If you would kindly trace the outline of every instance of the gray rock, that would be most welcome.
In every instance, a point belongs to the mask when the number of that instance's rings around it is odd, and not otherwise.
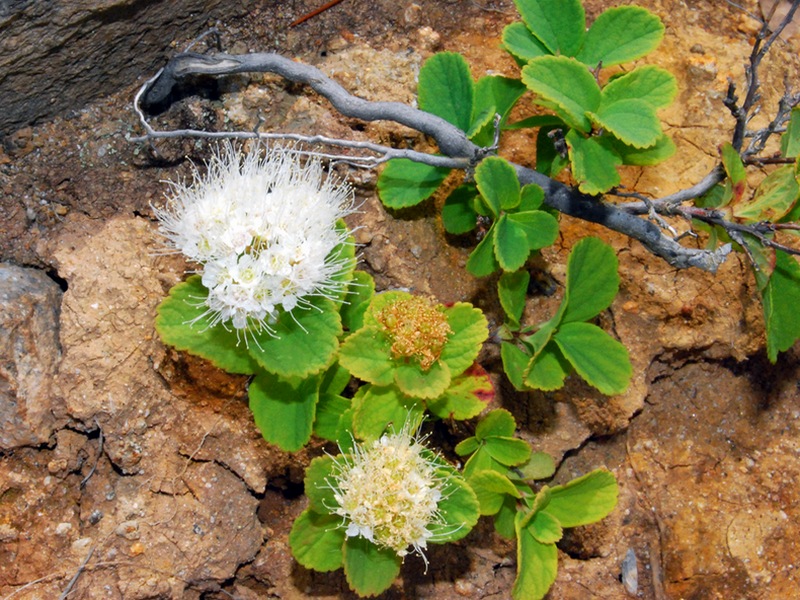
[[[62,293],[58,285],[39,270],[22,268],[0,262],[0,449],[9,449],[26,445],[37,445],[47,441],[65,417],[63,403],[55,399],[52,391],[53,379],[60,361],[59,330],[59,314]]]
[[[91,100],[129,85],[142,75],[151,75],[166,58],[173,40],[190,38],[206,29],[209,22],[219,18],[228,19],[245,13],[253,1],[226,2],[222,0],[185,0],[181,2],[130,0],[0,0],[0,106],[5,107],[0,116],[0,137],[43,118],[52,117],[66,110],[80,108]]]

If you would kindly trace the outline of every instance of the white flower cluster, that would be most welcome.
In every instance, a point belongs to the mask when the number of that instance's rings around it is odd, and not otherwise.
[[[369,446],[354,445],[352,454],[337,458],[330,485],[338,506],[331,510],[342,517],[347,525],[346,536],[351,537],[360,535],[379,546],[391,548],[401,557],[407,556],[410,547],[423,557],[427,542],[434,535],[427,526],[444,523],[438,507],[447,478],[437,473],[437,464],[425,455],[427,449],[418,439],[410,434],[406,425],[400,433],[384,435]]]
[[[209,162],[204,176],[195,170],[192,184],[173,183],[165,208],[155,210],[162,232],[179,251],[201,266],[202,283],[209,291],[206,302],[211,325],[230,322],[236,330],[270,331],[280,309],[291,311],[308,296],[332,296],[341,286],[331,278],[346,267],[345,261],[331,258],[332,249],[346,240],[347,232],[336,229],[336,221],[353,211],[353,195],[349,186],[324,175],[322,165],[315,159],[302,163],[297,152],[284,148],[256,149],[242,156],[240,150],[229,144],[217,150]]]

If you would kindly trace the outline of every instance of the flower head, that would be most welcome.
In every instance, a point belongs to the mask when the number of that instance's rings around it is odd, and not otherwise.
[[[344,518],[347,537],[362,536],[379,546],[392,549],[401,557],[407,556],[410,547],[424,557],[423,551],[434,534],[428,527],[433,524],[445,524],[438,505],[443,498],[443,490],[448,480],[436,458],[425,446],[419,438],[411,433],[407,425],[398,433],[386,434],[368,446],[355,444],[351,454],[337,457],[328,485],[332,488],[337,507],[331,507],[332,512]]]
[[[314,159],[302,163],[297,152],[286,148],[256,149],[243,155],[240,149],[229,144],[217,149],[208,164],[205,176],[195,170],[192,184],[173,183],[165,208],[154,210],[161,223],[160,230],[177,250],[201,266],[202,282],[209,292],[205,302],[211,325],[230,322],[236,330],[269,330],[281,310],[291,311],[309,296],[332,296],[342,288],[333,277],[347,267],[348,261],[332,251],[347,240],[347,231],[337,226],[337,220],[353,212],[353,195],[350,187],[324,175],[322,165]]]

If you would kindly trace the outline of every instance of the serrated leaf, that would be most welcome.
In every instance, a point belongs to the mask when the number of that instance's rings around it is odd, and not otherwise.
[[[509,411],[502,409],[495,409],[482,418],[476,427],[475,436],[480,442],[491,436],[498,437],[509,437],[513,436],[516,428],[516,423],[514,418]]]
[[[539,39],[534,36],[529,30],[523,22],[514,22],[504,28],[502,35],[502,40],[503,48],[513,56],[524,62],[537,57],[544,56],[552,54]]]
[[[477,451],[480,446],[477,439],[473,436],[465,439],[458,443],[455,448],[455,452],[460,456],[466,456],[472,454]]]
[[[335,441],[338,439],[340,420],[342,415],[350,408],[351,404],[350,400],[337,394],[325,393],[321,393],[317,404],[313,432],[318,437],[330,441]]]
[[[377,183],[377,188],[380,199],[385,206],[392,209],[401,209],[415,206],[430,197],[444,181],[450,172],[450,169],[435,167],[402,158],[396,158],[388,161],[386,165],[379,175]]]
[[[363,271],[355,271],[348,287],[348,294],[345,299],[345,302],[340,309],[343,328],[348,331],[353,332],[359,329],[363,324],[363,316],[375,292],[375,286],[374,279],[367,273]]]
[[[309,509],[321,514],[330,513],[330,508],[337,505],[334,496],[334,491],[326,480],[331,476],[335,463],[335,459],[328,455],[314,458],[306,469],[304,480],[304,489],[309,501]]]
[[[524,389],[537,389],[545,391],[551,391],[562,388],[565,380],[572,368],[562,354],[559,348],[553,341],[549,341],[534,357],[529,360],[523,373]]]
[[[310,307],[297,307],[290,313],[282,313],[275,324],[271,324],[272,333],[262,332],[254,336],[248,348],[249,353],[263,369],[287,377],[307,377],[316,373],[329,366],[339,345],[338,338],[342,333],[341,319],[336,304],[325,298],[317,297],[309,299]]]
[[[208,296],[208,290],[203,286],[199,275],[193,275],[184,282],[176,285],[171,289],[167,298],[162,301],[158,308],[155,326],[163,342],[178,349],[209,360],[216,366],[228,372],[240,374],[254,374],[258,369],[257,364],[248,352],[244,339],[239,340],[233,328],[227,329],[220,323],[210,328],[208,317],[203,316],[208,308],[201,301]]]
[[[489,436],[484,439],[484,448],[494,460],[503,465],[510,467],[522,464],[528,460],[531,454],[531,448],[529,444],[523,440],[511,437],[499,436]]]
[[[513,600],[541,600],[550,588],[556,577],[558,564],[558,554],[555,544],[543,544],[534,538],[527,528],[520,528],[519,524],[525,513],[519,512],[516,517],[515,524],[517,539],[517,562],[518,566],[517,575],[512,591]]]
[[[288,381],[267,371],[260,371],[250,384],[248,392],[250,408],[257,426],[265,440],[289,452],[297,451],[309,441],[312,433],[316,406],[319,394],[320,377],[312,377],[300,380]]]
[[[402,561],[392,549],[379,547],[362,537],[347,537],[343,547],[343,563],[346,579],[350,587],[361,596],[375,596],[383,592],[390,587],[399,573]]]
[[[514,521],[517,513],[516,504],[516,499],[511,496],[505,496],[503,503],[500,509],[494,516],[494,527],[498,534],[507,539],[514,539],[515,535]]]
[[[591,122],[586,114],[597,110],[600,105],[600,88],[592,75],[584,65],[574,59],[563,56],[547,56],[534,59],[522,69],[522,80],[528,88],[556,107],[557,113],[568,125],[585,133],[591,132]]]
[[[504,159],[491,155],[479,163],[475,169],[475,178],[478,190],[481,194],[492,214],[496,218],[501,212],[517,206],[520,201],[520,185],[514,168]]]
[[[480,414],[494,397],[494,388],[488,375],[482,367],[477,366],[469,370],[466,375],[462,375],[455,379],[447,390],[440,396],[427,402],[427,410],[441,419],[467,420]]]
[[[444,361],[441,360],[433,363],[428,369],[422,369],[418,362],[400,363],[394,367],[394,382],[401,392],[410,397],[424,399],[431,399],[440,396],[449,386],[452,379],[450,369]]]
[[[505,273],[500,277],[498,284],[498,294],[500,302],[509,322],[518,328],[525,306],[528,285],[530,280],[530,274],[524,270],[520,270],[515,272]]]
[[[340,364],[358,378],[373,384],[381,386],[390,385],[394,380],[394,372],[395,364],[390,355],[390,343],[383,333],[372,327],[364,327],[347,338],[340,348],[339,353]]]
[[[306,509],[294,522],[289,537],[289,544],[294,558],[304,567],[321,572],[335,571],[343,566],[342,549],[345,538],[344,528],[339,527],[342,518],[336,515],[322,514]]]
[[[603,68],[634,60],[643,56],[655,49],[663,38],[664,26],[658,17],[646,9],[635,6],[624,6],[609,9],[600,14],[589,29],[583,45],[576,57],[593,69],[602,63]]]
[[[652,166],[660,163],[674,155],[676,151],[676,146],[670,137],[665,134],[658,138],[655,144],[647,148],[641,149],[627,145],[609,134],[603,134],[602,138],[621,159],[623,164],[627,165],[642,166]]]
[[[333,299],[338,309],[341,307],[349,291],[348,283],[352,280],[357,262],[356,255],[356,246],[354,237],[349,234],[347,226],[343,220],[339,219],[336,223],[336,229],[339,234],[346,234],[345,239],[334,247],[326,260],[343,266],[331,276],[331,281],[339,283],[341,287],[336,292]]]
[[[585,12],[580,0],[514,0],[517,8],[526,26],[542,43],[548,50],[550,54],[561,54],[567,56],[574,56],[582,46],[585,34]]]
[[[530,254],[528,239],[526,231],[522,226],[510,219],[508,214],[503,214],[494,225],[495,233],[494,253],[498,263],[504,271],[516,271],[524,265]]]
[[[616,480],[612,473],[604,469],[597,469],[564,485],[550,488],[550,500],[545,510],[556,518],[564,528],[576,527],[596,522],[606,517],[616,506],[618,494],[618,488]]]
[[[606,395],[622,394],[627,388],[633,373],[627,350],[623,345],[598,327],[589,323],[574,322],[562,324],[553,339],[565,357],[571,364],[577,373],[591,385]]]
[[[525,212],[538,210],[543,204],[545,195],[543,188],[535,184],[526,184],[521,188],[520,193],[521,200],[518,209],[519,212]]]
[[[494,121],[494,115],[500,115],[499,127],[503,128],[510,112],[513,107],[526,90],[524,84],[517,79],[491,75],[480,78],[475,85],[475,97],[473,111],[473,129],[479,120],[478,115],[488,112],[489,118],[485,125],[479,128],[469,137],[478,146],[488,146],[493,143],[495,134]]]
[[[371,441],[380,437],[389,425],[401,426],[408,421],[410,430],[414,430],[421,422],[423,414],[423,407],[420,401],[406,396],[393,386],[382,387],[372,386],[365,386],[366,390],[363,394],[354,398],[353,429],[358,438],[367,441]]]
[[[466,133],[471,126],[474,94],[474,85],[467,62],[461,54],[450,52],[442,52],[434,55],[425,61],[419,72],[418,85],[418,96],[420,109],[439,116]]]
[[[752,198],[748,201],[741,202],[732,205],[734,216],[747,223],[753,223],[763,221],[776,222],[790,212],[800,198],[800,190],[793,165],[783,165],[763,179]]]
[[[678,91],[676,79],[670,72],[657,66],[649,65],[638,67],[627,73],[608,82],[601,92],[601,103],[610,104],[623,100],[636,99],[643,101],[654,109],[664,108],[672,103]]]
[[[618,260],[612,247],[595,237],[587,237],[580,240],[573,248],[568,258],[565,300],[566,305],[561,318],[561,323],[590,320],[610,306],[619,290]]]
[[[534,115],[529,117],[528,117],[507,125],[502,129],[507,130],[515,130],[531,128],[549,128],[549,126],[561,127],[561,128],[565,127],[565,124],[561,118],[555,115]]]
[[[437,544],[453,542],[465,537],[477,523],[480,514],[478,500],[473,490],[461,476],[453,469],[449,468],[437,471],[436,476],[441,476],[445,482],[442,492],[442,499],[438,505],[438,511],[442,518],[442,523],[433,523],[427,526],[432,535],[428,542]]]
[[[607,102],[604,98],[596,112],[589,113],[591,120],[626,144],[641,149],[653,146],[663,134],[659,120],[653,108],[645,100],[635,99],[625,99]]]
[[[543,544],[552,544],[557,542],[563,537],[563,529],[558,519],[557,519],[546,510],[543,510],[536,513],[534,517],[525,529],[538,541]]]
[[[548,453],[539,451],[533,453],[527,462],[516,467],[515,470],[523,480],[541,480],[550,478],[555,472],[555,463],[553,457]]]
[[[508,342],[501,342],[501,356],[504,371],[512,384],[516,390],[521,391],[527,389],[524,383],[524,374],[532,357],[517,346]]]
[[[559,227],[558,222],[555,217],[541,210],[535,210],[531,211],[524,211],[511,213],[507,215],[508,219],[521,227],[524,231],[527,238],[529,250],[534,251],[552,245],[558,237]]]
[[[519,492],[512,482],[506,477],[495,471],[480,471],[472,475],[469,480],[470,485],[474,491],[479,503],[481,515],[494,515],[499,511],[507,495],[517,498],[521,497]]]
[[[456,235],[460,235],[474,230],[477,224],[477,214],[473,207],[473,202],[477,193],[474,187],[466,185],[462,185],[455,189],[447,198],[442,209],[442,220],[445,230],[449,233]]]
[[[484,277],[491,274],[500,268],[494,253],[495,228],[494,223],[484,237],[470,255],[467,261],[466,266],[467,270],[475,277]]]
[[[440,360],[448,365],[450,373],[454,377],[462,373],[472,366],[479,353],[483,343],[488,337],[488,323],[481,310],[468,303],[458,302],[444,310],[449,325],[453,333],[449,337],[440,356]]]
[[[795,258],[782,252],[778,252],[776,258],[776,266],[767,284],[762,293],[762,300],[767,339],[767,353],[770,361],[775,364],[779,352],[787,351],[800,337],[800,314],[797,309],[800,304],[800,266]]]
[[[614,151],[594,137],[585,138],[575,130],[571,130],[566,134],[566,139],[569,149],[569,155],[573,176],[579,183],[579,190],[586,194],[593,195],[605,193],[612,188],[617,186],[621,181],[616,167],[622,164],[622,160]]]
[[[794,107],[791,112],[790,118],[785,131],[781,138],[781,154],[785,157],[797,157],[800,153],[800,107]]]

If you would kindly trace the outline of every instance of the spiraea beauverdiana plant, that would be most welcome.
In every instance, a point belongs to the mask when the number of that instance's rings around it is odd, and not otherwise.
[[[280,310],[290,312],[297,306],[309,306],[308,297],[319,296],[332,298],[342,291],[343,283],[334,276],[349,267],[349,259],[332,251],[347,238],[347,230],[337,226],[337,221],[353,211],[353,195],[349,186],[325,175],[321,164],[314,159],[303,163],[297,153],[285,148],[257,149],[246,153],[228,143],[217,150],[208,163],[205,175],[195,169],[192,184],[173,183],[165,208],[155,210],[163,233],[175,248],[201,267],[197,270],[208,293],[204,301],[209,325],[224,323],[240,331],[271,332]]]
[[[350,586],[361,595],[375,595],[385,590],[396,577],[403,559],[410,553],[418,553],[428,564],[424,552],[429,543],[445,543],[465,537],[478,520],[478,500],[461,475],[446,461],[426,447],[423,439],[411,431],[408,421],[399,432],[389,432],[370,443],[354,444],[348,453],[336,457],[324,456],[313,460],[306,473],[305,487],[310,507],[297,519],[290,535],[290,545],[297,560],[306,567],[321,571],[329,571],[343,567]]]

